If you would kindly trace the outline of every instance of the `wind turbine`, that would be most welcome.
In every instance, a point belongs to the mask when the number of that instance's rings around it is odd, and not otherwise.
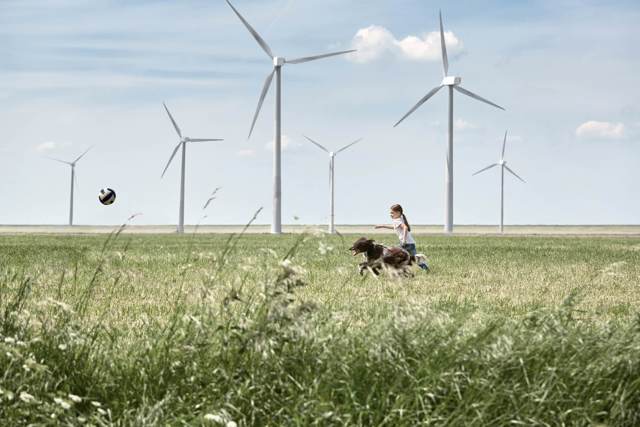
[[[249,134],[250,138],[263,103],[275,74],[276,80],[275,109],[275,128],[274,145],[273,176],[273,213],[271,231],[272,234],[280,234],[282,231],[281,214],[281,77],[282,67],[286,64],[299,64],[325,58],[354,52],[356,50],[349,50],[305,57],[290,60],[274,55],[270,47],[264,40],[251,26],[231,3],[229,0],[226,1],[263,50],[273,62],[273,71],[266,77],[253,119]]]
[[[208,139],[184,137],[183,136],[181,131],[166,105],[163,103],[165,109],[180,139],[178,143],[175,147],[168,162],[167,163],[162,173],[161,178],[163,177],[176,154],[179,148],[182,148],[181,175],[180,196],[179,217],[179,221],[177,231],[179,233],[184,233],[184,210],[185,188],[185,175],[186,153],[186,144],[192,142],[204,142],[223,141],[223,139]]]
[[[336,233],[334,220],[335,218],[334,201],[335,187],[334,173],[335,159],[336,155],[343,151],[344,151],[362,140],[364,138],[361,138],[341,148],[335,152],[330,151],[323,146],[317,142],[306,136],[303,136],[308,140],[322,150],[329,154],[329,178],[330,194],[329,219],[328,232],[332,234]]]
[[[71,162],[66,161],[55,158],[47,157],[48,159],[52,160],[69,165],[71,168],[70,194],[70,199],[69,222],[69,226],[73,226],[73,220],[74,198],[74,186],[76,178],[75,177],[75,167],[77,163],[92,147],[90,147],[84,152],[74,160]]]
[[[524,183],[526,182],[511,169],[507,165],[507,163],[504,159],[507,137],[507,131],[505,131],[503,143],[502,150],[499,162],[488,166],[474,173],[473,176],[477,175],[496,166],[501,166],[501,196],[500,201],[501,205],[500,218],[500,224],[499,229],[500,233],[503,233],[504,207],[504,173],[505,169],[513,175],[518,179]]]
[[[410,115],[441,89],[446,86],[449,93],[448,124],[448,138],[446,162],[445,193],[445,220],[444,231],[447,233],[453,233],[453,93],[454,89],[459,92],[470,97],[495,107],[504,111],[504,108],[460,86],[461,81],[461,77],[449,75],[449,67],[441,13],[440,11],[440,34],[443,69],[443,79],[440,85],[434,88],[430,91],[393,126],[398,126],[402,121]]]

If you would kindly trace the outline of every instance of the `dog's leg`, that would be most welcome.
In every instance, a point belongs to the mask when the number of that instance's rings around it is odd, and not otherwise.
[[[369,269],[368,268],[368,264],[367,262],[363,262],[359,264],[359,271],[360,275],[364,275],[365,270]]]

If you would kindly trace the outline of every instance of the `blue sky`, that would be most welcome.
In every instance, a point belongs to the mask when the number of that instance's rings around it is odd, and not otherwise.
[[[393,124],[442,78],[439,46],[432,41],[441,7],[450,51],[450,72],[463,77],[463,86],[508,108],[505,113],[463,96],[455,97],[455,224],[495,224],[499,213],[499,177],[497,169],[472,178],[471,173],[498,160],[502,135],[508,127],[507,161],[528,183],[506,177],[506,224],[638,224],[640,216],[640,90],[636,81],[640,63],[640,4],[630,1],[516,1],[320,0],[236,0],[234,4],[279,55],[292,58],[358,46],[359,55],[285,67],[283,89],[283,131],[287,145],[283,155],[283,222],[324,223],[328,215],[328,158],[303,138],[304,134],[335,148],[363,136],[365,141],[340,154],[336,161],[336,214],[338,223],[374,223],[386,221],[388,205],[402,203],[412,223],[442,224],[444,212],[444,175],[447,100],[443,90],[394,130]],[[144,1],[104,0],[3,0],[0,6],[0,165],[4,179],[0,181],[0,224],[63,224],[67,219],[69,172],[66,166],[44,159],[45,155],[71,160],[91,145],[96,147],[77,166],[76,222],[80,224],[117,224],[138,211],[137,224],[171,224],[178,218],[179,163],[173,164],[162,181],[159,176],[177,140],[161,104],[165,100],[186,134],[196,137],[226,138],[224,142],[188,146],[186,223],[197,223],[203,215],[201,207],[214,187],[223,187],[203,223],[244,223],[260,205],[266,208],[258,222],[270,222],[272,165],[273,93],[268,96],[251,140],[246,140],[251,119],[270,62],[223,0]],[[116,204],[106,208],[97,203],[97,190],[108,185],[119,193]]]

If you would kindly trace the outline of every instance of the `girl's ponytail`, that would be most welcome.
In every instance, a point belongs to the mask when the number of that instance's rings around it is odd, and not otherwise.
[[[411,229],[411,227],[404,213],[402,213],[402,217],[404,222],[407,227],[407,229],[410,233]]]

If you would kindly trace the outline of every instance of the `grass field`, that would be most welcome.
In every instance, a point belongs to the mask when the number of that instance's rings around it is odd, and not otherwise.
[[[281,236],[208,234],[186,235],[24,235],[0,236],[0,392],[0,424],[56,423],[110,425],[418,425],[640,425],[640,240],[636,237],[476,237],[418,236],[419,250],[427,255],[433,271],[407,279],[360,277],[356,272],[357,261],[347,250],[357,235],[333,236],[312,233]],[[394,235],[375,235],[380,242],[393,244]]]

